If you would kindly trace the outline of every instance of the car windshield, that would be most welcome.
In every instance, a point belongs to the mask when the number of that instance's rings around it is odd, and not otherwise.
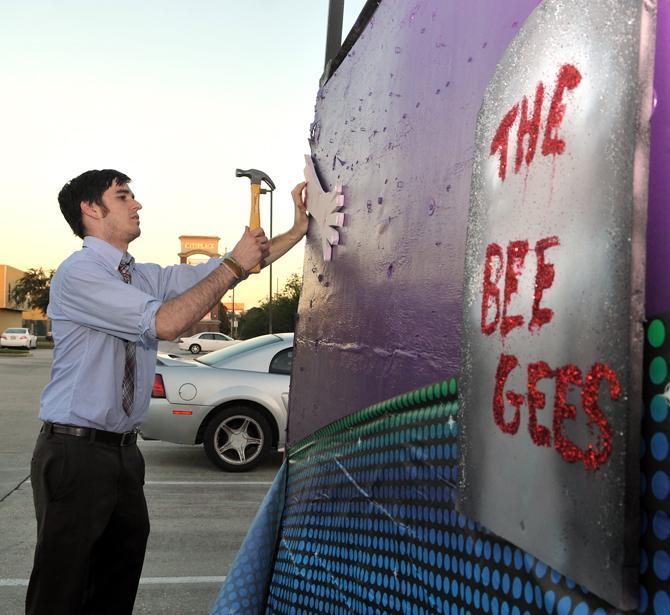
[[[25,334],[28,330],[24,328],[9,328],[7,329],[6,329],[5,333],[12,334]]]
[[[252,338],[210,353],[203,357],[195,359],[197,362],[211,366],[221,363],[231,358],[261,347],[283,341],[280,337],[271,334]]]

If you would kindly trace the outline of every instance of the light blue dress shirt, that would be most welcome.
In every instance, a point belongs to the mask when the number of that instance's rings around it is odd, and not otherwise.
[[[158,344],[155,327],[156,314],[162,303],[184,292],[217,268],[221,262],[217,257],[196,266],[184,264],[164,268],[154,264],[131,263],[131,284],[125,284],[118,267],[124,253],[106,242],[87,235],[80,251],[74,253],[61,264],[52,279],[47,314],[52,321],[52,333],[55,344],[50,381],[41,395],[40,420],[119,432],[130,431],[142,423],[148,409],[153,382]],[[126,340],[136,343],[136,373],[133,411],[128,417],[122,409],[122,381],[124,372]]]

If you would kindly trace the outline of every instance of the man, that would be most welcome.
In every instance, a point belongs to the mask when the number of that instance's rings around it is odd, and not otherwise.
[[[292,192],[295,210],[294,226],[287,232],[268,241],[262,229],[246,230],[230,254],[196,266],[180,265],[164,268],[157,265],[135,263],[127,251],[129,244],[140,235],[139,204],[129,186],[130,178],[115,170],[95,170],[84,173],[66,184],[58,195],[61,211],[74,232],[84,240],[83,248],[62,262],[52,280],[48,310],[55,345],[51,379],[41,395],[40,419],[44,422],[31,463],[31,477],[37,521],[37,541],[34,564],[25,602],[28,615],[132,614],[149,532],[149,521],[143,490],[145,464],[136,443],[136,432],[148,409],[159,338],[170,341],[201,319],[256,264],[266,265],[283,255],[306,234],[308,220],[303,195],[304,183],[298,184]]]

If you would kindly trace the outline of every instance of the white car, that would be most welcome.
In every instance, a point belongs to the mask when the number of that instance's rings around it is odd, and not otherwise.
[[[20,328],[8,328],[0,335],[0,347],[23,347],[28,349],[37,348],[37,336],[31,334],[27,328]]]
[[[227,346],[238,343],[238,341],[224,334],[216,332],[201,332],[192,336],[179,339],[178,347],[182,350],[188,350],[193,354],[198,354],[202,351],[209,351],[218,350]]]
[[[281,450],[285,445],[288,400],[293,353],[293,333],[280,333],[261,336],[243,341],[197,359],[179,359],[172,355],[159,354],[149,410],[140,432],[145,439],[154,439],[183,444],[202,444],[209,459],[220,468],[227,471],[246,471],[255,466],[270,449]]]

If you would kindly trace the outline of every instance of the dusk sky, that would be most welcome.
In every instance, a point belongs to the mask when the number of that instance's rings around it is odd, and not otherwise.
[[[319,79],[323,71],[328,7],[328,0],[248,0],[142,1],[27,0],[0,3],[0,74],[3,94],[0,104],[0,192],[3,233],[0,262],[25,270],[32,267],[54,268],[81,245],[61,216],[56,197],[65,181],[90,168],[115,168],[129,174],[136,197],[142,203],[141,220],[142,235],[129,249],[138,260],[168,265],[178,261],[179,235],[213,235],[221,237],[220,250],[233,248],[249,219],[249,180],[235,178],[234,169],[254,167],[267,172],[278,186],[274,196],[274,234],[291,226],[293,210],[289,192],[301,179]],[[269,294],[267,270],[237,288],[235,299],[250,307]],[[303,242],[272,269],[281,286],[292,272],[302,273]],[[364,0],[346,0],[343,39],[364,4]],[[261,197],[261,223],[269,235],[269,199]]]

